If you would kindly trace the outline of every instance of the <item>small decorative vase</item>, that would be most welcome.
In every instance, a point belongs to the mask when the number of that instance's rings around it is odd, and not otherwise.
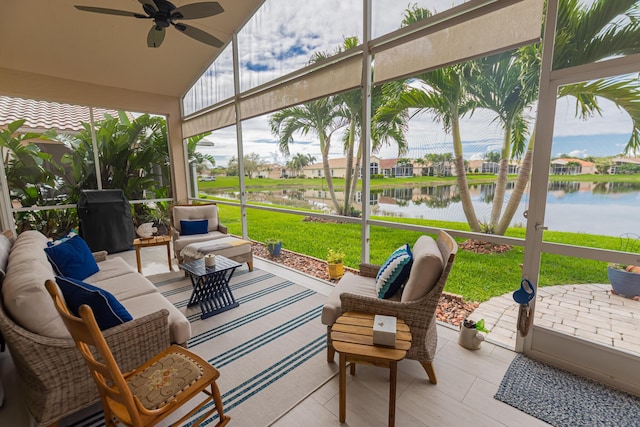
[[[215,266],[216,261],[215,256],[214,254],[208,254],[204,256],[204,262],[206,267],[211,267]]]
[[[466,320],[461,324],[460,329],[458,344],[470,350],[475,350],[479,349],[481,344],[484,340],[484,336],[476,330],[475,326],[475,322]]]
[[[337,279],[341,278],[344,274],[344,267],[343,263],[331,264],[333,263],[328,263],[328,270],[329,278],[332,279]]]

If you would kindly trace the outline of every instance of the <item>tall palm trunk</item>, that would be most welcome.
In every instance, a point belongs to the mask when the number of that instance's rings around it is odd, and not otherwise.
[[[326,137],[320,134],[320,141],[324,174],[327,182],[328,189],[335,211],[339,213],[340,211],[340,206],[338,202],[336,197],[329,165],[329,159],[328,157],[330,145],[330,137]]]
[[[498,223],[504,202],[504,198],[508,179],[509,160],[511,155],[510,151],[511,141],[511,125],[506,125],[504,131],[503,144],[499,169],[493,200],[490,223],[494,228]]]
[[[357,179],[354,177],[353,160],[354,150],[355,130],[356,122],[355,117],[352,116],[349,122],[349,129],[347,145],[346,172],[344,190],[344,209],[342,214],[346,216],[350,215],[350,208],[352,196],[351,187],[352,180]]]
[[[472,231],[476,232],[480,232],[480,228],[471,199],[468,185],[466,175],[463,156],[462,142],[460,132],[460,125],[456,106],[452,109],[456,111],[451,116],[452,118],[451,129],[453,137],[453,142],[455,159],[457,182],[459,189],[463,210],[468,223]]]
[[[357,188],[357,184],[362,163],[363,150],[362,149],[362,141],[360,141],[359,145],[358,143],[358,148],[356,156],[356,162],[354,172],[354,178],[352,182],[351,192],[352,196],[355,195]]]
[[[523,159],[517,181],[506,208],[503,215],[498,224],[495,230],[495,234],[504,235],[510,224],[516,212],[528,183],[529,181],[531,171],[535,136],[535,130],[534,128],[525,155]]]

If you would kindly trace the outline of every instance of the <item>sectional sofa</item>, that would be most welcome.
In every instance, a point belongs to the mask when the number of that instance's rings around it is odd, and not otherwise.
[[[13,241],[4,235],[0,235],[0,277],[4,276],[1,286],[0,328],[21,380],[26,406],[38,426],[55,424],[62,418],[99,401],[98,391],[81,356],[58,314],[44,286],[45,281],[56,276],[44,250],[47,246],[48,239],[38,231],[24,231]],[[133,320],[102,331],[123,372],[133,369],[173,343],[185,345],[191,334],[190,324],[186,317],[161,295],[151,282],[118,257],[107,257],[106,251],[94,254],[99,271],[83,280],[113,294],[132,316]]]

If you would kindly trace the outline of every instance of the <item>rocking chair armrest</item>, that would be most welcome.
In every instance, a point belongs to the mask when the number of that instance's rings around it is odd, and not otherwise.
[[[360,276],[367,277],[371,277],[375,278],[381,266],[367,263],[361,263],[359,267],[360,271]]]

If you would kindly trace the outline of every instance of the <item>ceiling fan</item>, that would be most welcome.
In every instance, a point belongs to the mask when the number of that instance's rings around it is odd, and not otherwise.
[[[224,44],[220,39],[197,28],[176,21],[204,18],[219,14],[224,11],[221,5],[217,2],[209,2],[193,3],[178,7],[166,0],[138,0],[142,5],[145,14],[119,10],[87,6],[74,6],[77,10],[104,14],[134,17],[140,19],[153,19],[154,23],[147,36],[147,46],[155,48],[159,47],[163,42],[165,35],[165,29],[173,25],[177,30],[190,37],[203,43],[216,47],[220,47]]]

